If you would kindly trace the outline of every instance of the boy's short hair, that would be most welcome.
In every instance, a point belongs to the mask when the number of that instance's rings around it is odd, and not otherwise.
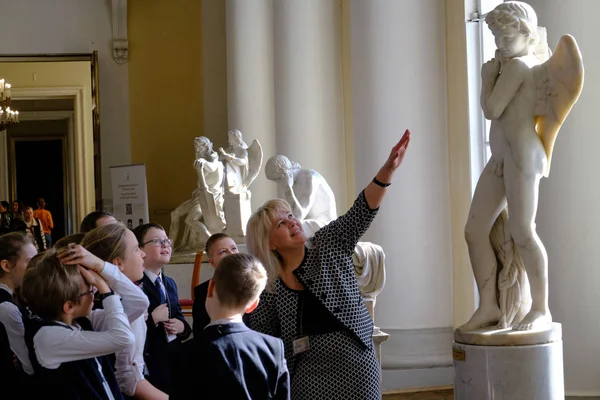
[[[219,268],[216,269],[213,277],[214,287],[219,301],[221,305],[232,308],[246,307],[253,301],[260,296],[265,287],[267,280],[267,274],[265,269],[259,259],[249,254],[241,253],[226,256],[220,261]]]
[[[166,232],[163,226],[157,223],[150,222],[150,223],[143,224],[136,227],[131,231],[135,234],[135,235],[140,247],[142,246],[144,239],[144,237],[148,231],[152,228],[158,229]]]
[[[100,219],[104,217],[109,217],[113,215],[103,210],[97,210],[93,211],[86,215],[82,221],[80,227],[80,233],[86,233],[92,230],[96,227],[96,222]]]
[[[205,251],[209,257],[210,258],[211,257],[211,253],[212,247],[216,242],[222,239],[229,238],[230,238],[230,236],[224,233],[220,232],[214,234],[210,236],[205,245]]]
[[[62,314],[64,305],[68,300],[79,304],[81,291],[79,276],[81,275],[76,265],[63,265],[58,258],[54,249],[34,257],[30,262],[25,272],[19,294],[21,301],[28,307],[32,314],[36,315],[45,320],[57,320]]]
[[[85,235],[85,233],[77,233],[61,238],[54,245],[55,249],[58,250],[64,248],[66,248],[70,243],[79,244],[80,244],[83,239]]]

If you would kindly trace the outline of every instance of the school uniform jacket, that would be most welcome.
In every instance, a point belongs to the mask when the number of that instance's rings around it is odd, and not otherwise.
[[[168,342],[166,333],[163,322],[156,324],[152,316],[152,313],[156,307],[160,305],[160,293],[158,288],[145,272],[142,282],[142,287],[149,300],[148,317],[146,321],[147,327],[146,341],[144,349],[144,358],[148,371],[148,380],[156,387],[164,392],[169,393],[171,386],[170,358],[177,351],[181,341],[186,339],[190,336],[192,329],[185,319],[182,312],[177,292],[177,287],[173,279],[161,272],[161,277],[166,293],[166,301],[168,305],[169,313],[169,318],[181,320],[184,326],[184,331],[178,335],[172,342]]]
[[[251,330],[242,322],[230,322],[207,326],[201,335],[183,344],[174,374],[173,391],[170,396],[171,400],[191,399],[206,400],[228,399],[243,400],[290,400],[289,374],[285,358],[283,343],[280,339]]]

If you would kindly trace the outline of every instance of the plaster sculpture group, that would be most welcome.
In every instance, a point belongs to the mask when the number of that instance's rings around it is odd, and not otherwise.
[[[172,211],[169,235],[175,244],[175,254],[189,252],[193,254],[204,246],[211,234],[224,231],[238,243],[243,243],[247,221],[251,214],[251,192],[249,188],[261,169],[263,156],[260,144],[256,139],[249,148],[244,141],[241,131],[233,130],[228,135],[230,147],[225,150],[220,148],[215,152],[211,141],[205,137],[199,137],[194,139],[195,155],[194,167],[197,174],[197,186],[191,197]],[[290,205],[295,216],[303,222],[303,227],[308,236],[337,217],[335,197],[333,192],[323,176],[315,170],[301,168],[297,163],[293,163],[285,156],[279,155],[270,158],[265,165],[265,173],[268,179],[273,181],[283,188],[284,197]],[[382,247],[366,242],[359,242],[354,255],[355,272],[368,308],[373,317],[376,296],[383,288],[385,281],[384,253]]]

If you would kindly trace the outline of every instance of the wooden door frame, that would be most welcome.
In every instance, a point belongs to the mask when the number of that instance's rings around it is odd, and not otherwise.
[[[101,144],[100,115],[99,66],[98,57],[98,51],[94,49],[93,53],[53,54],[0,54],[0,62],[63,62],[86,61],[90,62],[92,106],[93,130],[94,176],[95,210],[103,210],[102,185]],[[17,99],[14,95],[12,99]],[[13,88],[13,94],[16,89]]]
[[[63,147],[63,158],[66,174],[63,178],[65,186],[65,191],[64,195],[65,203],[64,207],[65,223],[65,234],[69,235],[77,232],[79,228],[77,208],[76,171],[77,173],[75,142],[75,111],[26,111],[20,113],[20,121],[27,121],[66,120],[67,125],[66,142],[66,147]],[[9,172],[9,188],[12,198],[16,198],[16,173],[13,173],[12,168],[14,168],[14,152],[10,143],[11,139],[22,137],[37,137],[41,136],[37,134],[31,135],[26,133],[15,136],[8,135],[7,140],[9,143],[8,160]]]

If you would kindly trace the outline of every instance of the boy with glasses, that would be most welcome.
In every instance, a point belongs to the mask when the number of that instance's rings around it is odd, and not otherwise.
[[[169,363],[171,356],[177,352],[181,342],[190,336],[192,329],[183,316],[178,296],[177,286],[173,279],[164,274],[163,267],[170,262],[172,247],[172,242],[161,225],[154,223],[148,223],[136,227],[133,231],[143,252],[147,255],[144,260],[144,276],[142,280],[142,287],[149,299],[146,342],[144,352],[144,359],[148,369],[148,381],[160,390],[168,394],[171,387],[171,373]]]

